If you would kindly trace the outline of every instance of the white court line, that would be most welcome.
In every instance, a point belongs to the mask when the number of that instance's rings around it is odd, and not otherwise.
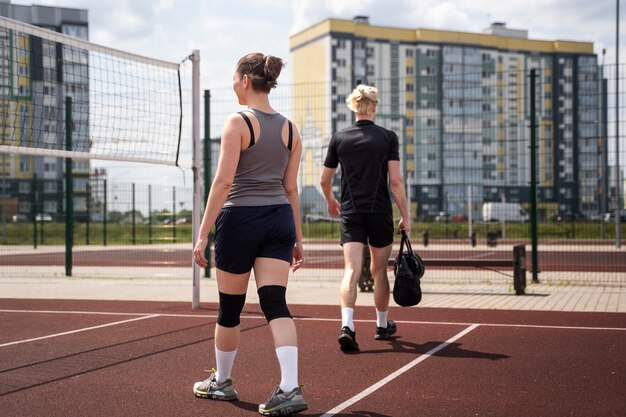
[[[74,314],[97,315],[101,315],[136,316],[140,316],[153,315],[149,313],[133,313],[111,312],[80,311],[64,310],[18,310],[0,309],[0,313],[31,313],[54,314]]]
[[[167,313],[163,314],[145,313],[100,312],[94,311],[33,310],[4,310],[0,309],[0,313],[21,313],[64,314],[106,315],[148,316],[172,317],[191,318],[217,318],[216,314],[181,314]],[[509,327],[526,328],[549,329],[580,330],[626,331],[626,327],[601,327],[579,326],[547,325],[519,324],[511,323],[478,323],[483,327]],[[438,325],[469,326],[473,324],[468,322],[426,321],[400,320],[395,320],[397,324],[422,325]],[[340,318],[295,317],[294,320],[299,321],[341,322]],[[264,315],[241,315],[242,319],[265,319]],[[377,322],[373,319],[355,319],[354,322],[370,323]]]
[[[379,389],[386,384],[409,370],[415,366],[433,355],[455,341],[477,328],[480,324],[473,324],[454,336],[422,355],[407,364],[376,383],[367,388],[351,398],[322,415],[321,417],[330,417],[340,412],[369,395]]]
[[[3,347],[45,339],[87,331],[116,325],[135,321],[142,320],[150,318],[158,317],[161,315],[155,314],[153,315],[145,316],[106,324],[64,332],[35,338],[28,339],[1,344],[0,343],[0,347]]]

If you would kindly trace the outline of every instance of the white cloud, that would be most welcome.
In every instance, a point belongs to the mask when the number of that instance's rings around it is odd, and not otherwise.
[[[372,25],[481,32],[493,21],[502,21],[512,28],[528,30],[530,39],[556,39],[594,42],[596,53],[600,54],[603,48],[607,48],[606,63],[615,61],[615,2],[604,0],[322,0],[56,0],[12,0],[14,4],[34,4],[85,9],[89,11],[90,36],[93,42],[129,52],[178,63],[194,49],[200,49],[202,89],[229,88],[234,67],[240,56],[255,50],[280,56],[289,63],[289,36],[328,18],[352,19],[356,15],[368,15]],[[626,25],[623,25],[620,43],[622,48],[626,47]],[[284,71],[281,82],[288,83],[290,71]],[[175,169],[170,176],[175,177],[181,173]],[[626,60],[626,53],[621,53],[622,61]],[[146,174],[148,182],[155,177]]]

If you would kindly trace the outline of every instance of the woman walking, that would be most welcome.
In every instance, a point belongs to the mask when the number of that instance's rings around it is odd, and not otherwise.
[[[276,355],[280,366],[281,380],[266,402],[259,405],[259,413],[270,416],[296,413],[308,409],[298,382],[298,350],[296,329],[285,299],[289,270],[295,271],[302,266],[304,259],[297,185],[297,175],[302,148],[299,132],[293,124],[271,107],[268,95],[275,86],[283,65],[281,58],[251,52],[240,59],[233,77],[233,89],[241,105],[247,106],[247,110],[231,115],[222,130],[220,156],[216,174],[209,195],[193,254],[195,262],[204,269],[208,264],[205,254],[210,230],[215,224],[215,261],[219,299],[219,310],[215,333],[216,369],[207,380],[195,383],[193,389],[196,396],[218,400],[236,400],[237,396],[231,377],[234,362],[240,342],[240,314],[244,306],[250,273],[253,269],[261,308],[268,322],[273,336]]]

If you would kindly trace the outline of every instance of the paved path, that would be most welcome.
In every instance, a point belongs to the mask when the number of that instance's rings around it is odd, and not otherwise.
[[[534,284],[527,275],[526,295],[515,296],[511,277],[494,271],[448,271],[435,270],[427,272],[422,287],[424,294],[420,307],[531,310],[615,312],[626,312],[626,285],[604,284],[600,281],[591,286],[570,282],[566,273],[541,274],[542,283]],[[109,300],[192,301],[192,287],[191,268],[112,268],[74,267],[72,277],[66,277],[63,267],[31,267],[18,270],[0,269],[0,298],[79,299]],[[335,269],[303,269],[292,275],[288,290],[288,301],[293,304],[339,305],[338,290],[343,270]],[[218,302],[215,278],[201,278],[200,302]],[[373,305],[373,293],[359,292],[357,305]],[[252,279],[247,300],[256,304],[258,300]]]

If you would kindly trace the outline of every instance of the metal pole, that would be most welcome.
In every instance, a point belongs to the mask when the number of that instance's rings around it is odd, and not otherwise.
[[[174,185],[172,192],[172,196],[173,200],[172,205],[172,214],[171,218],[172,234],[172,242],[176,244],[176,224],[175,226],[176,218],[176,188]]]
[[[530,214],[531,220],[530,224],[531,230],[531,245],[532,281],[536,283],[539,282],[538,277],[538,263],[537,242],[538,238],[537,233],[537,188],[536,151],[537,147],[536,140],[536,133],[537,129],[536,120],[536,70],[532,68],[530,76],[530,127],[531,131],[530,138],[530,171],[531,187],[530,191],[531,205]]]
[[[132,183],[132,236],[132,244],[135,245],[136,243],[136,216],[135,193],[136,189],[135,187],[135,183]]]
[[[204,177],[204,205],[208,200],[211,184],[212,166],[212,153],[210,135],[210,99],[211,97],[210,90],[205,90],[204,95],[204,144],[203,148],[204,152],[204,171],[203,169]],[[205,253],[205,256],[209,263],[204,271],[205,277],[210,278],[211,276],[211,267],[210,263],[211,255],[211,232],[209,232],[209,239]]]
[[[621,185],[622,187],[620,171],[620,150],[619,146],[620,142],[619,131],[619,78],[619,19],[620,13],[619,9],[620,1],[616,0],[616,58],[615,91],[615,133],[616,165],[616,180],[615,221],[615,242],[616,248],[621,248]]]
[[[65,266],[66,276],[72,276],[72,258],[73,236],[73,183],[72,160],[71,158],[66,158],[66,214],[65,218],[66,236],[66,247]],[[65,105],[66,105],[65,123],[66,135],[66,151],[72,151],[72,97],[66,97]]]
[[[103,219],[103,246],[107,246],[107,220],[108,204],[107,199],[108,195],[107,186],[107,180],[105,177],[103,186],[104,190],[104,198]]]
[[[148,240],[149,244],[152,244],[152,186],[148,184]]]
[[[10,195],[6,192],[7,184],[7,177],[8,173],[7,166],[7,155],[3,153],[2,160],[3,158],[2,171],[2,198],[3,200],[1,217],[2,227],[2,243],[8,243],[7,238],[7,231],[8,207]],[[19,214],[19,211],[15,214]]]
[[[468,237],[472,237],[473,230],[472,227],[472,220],[473,222],[472,213],[472,190],[471,185],[468,185],[467,188],[468,196],[467,207],[468,213]]]
[[[194,50],[191,56],[192,66],[192,138],[193,160],[192,164],[193,178],[193,186],[194,190],[193,194],[192,223],[192,245],[196,243],[198,238],[199,232],[201,209],[202,183],[199,174],[200,165],[202,156],[200,152],[201,148],[200,137],[200,54],[199,50]],[[196,309],[200,307],[200,271],[198,265],[192,260],[192,279],[193,283],[192,290],[192,308]]]
[[[502,239],[506,239],[506,219],[505,221],[506,216],[503,214],[501,219],[501,223]],[[502,212],[506,212],[506,205],[505,207],[506,199],[505,193],[504,189],[501,195],[501,200],[503,209]]]
[[[85,234],[86,240],[86,245],[90,245],[90,229],[91,207],[91,185],[90,187],[91,176],[89,176],[87,184],[87,207],[86,228]]]
[[[31,207],[33,230],[33,244],[35,249],[37,249],[37,239],[38,241],[37,232],[37,224],[36,220],[37,208],[37,200],[38,196],[37,189],[37,177],[36,173],[33,173],[32,186],[33,190],[31,202]]]

